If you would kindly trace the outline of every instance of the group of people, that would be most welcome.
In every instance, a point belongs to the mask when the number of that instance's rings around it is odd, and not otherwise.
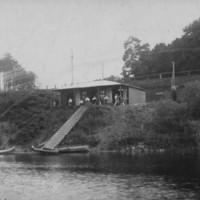
[[[90,101],[90,99],[87,95],[86,99],[85,97],[83,101],[83,99],[80,99],[80,105],[84,104],[84,103],[88,104],[86,103],[91,103],[95,105],[97,104],[101,105],[103,103],[103,104],[107,104],[109,98],[107,97],[109,96],[105,96],[103,99],[103,101],[101,99],[97,99],[96,95],[95,97],[94,95],[93,97]]]
[[[119,104],[124,106],[125,105],[124,100],[120,95],[118,97],[118,94],[115,94],[114,99],[115,100],[114,105],[115,106]]]
[[[99,104],[99,105],[106,104],[108,103],[109,99],[109,97],[108,96],[104,96],[102,100],[102,98],[97,99],[96,96],[92,96],[94,97],[90,100],[90,99],[88,96],[86,97],[82,99],[81,98],[79,104],[81,105],[91,103],[94,105]],[[121,104],[119,105],[125,105],[124,103],[124,99],[120,96],[121,95],[115,94],[114,99],[114,106]],[[70,107],[74,106],[73,105],[73,100],[70,96],[67,103],[67,105]],[[58,103],[59,102],[53,101],[53,107],[57,107]]]

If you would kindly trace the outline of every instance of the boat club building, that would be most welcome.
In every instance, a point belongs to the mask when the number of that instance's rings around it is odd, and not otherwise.
[[[59,100],[59,104],[63,107],[67,106],[68,104],[68,100],[71,98],[73,102],[73,105],[77,106],[81,104],[79,103],[82,101],[84,102],[88,97],[91,101],[95,96],[98,102],[104,103],[105,97],[107,98],[106,103],[110,104],[114,104],[116,95],[122,98],[125,104],[133,104],[146,103],[146,91],[143,89],[133,86],[121,83],[110,81],[104,80],[100,80],[102,81],[94,81],[82,83],[78,83],[71,85],[67,86],[66,88],[58,89],[53,89],[53,92],[59,93],[60,98]]]

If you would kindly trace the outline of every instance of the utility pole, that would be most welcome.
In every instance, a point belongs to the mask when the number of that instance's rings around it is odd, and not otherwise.
[[[175,86],[175,63],[176,62],[172,61],[172,73],[171,86]]]
[[[2,79],[2,73],[0,71],[0,93],[2,90],[2,83],[1,85]]]
[[[104,78],[104,64],[102,62],[102,81]]]
[[[74,84],[74,80],[73,69],[73,51],[71,51],[71,66],[72,80],[72,84],[71,82],[72,86]]]
[[[177,86],[175,84],[175,63],[176,62],[172,61],[172,69],[173,67],[172,72],[171,87],[171,93],[173,101],[177,101],[177,91],[176,90]]]

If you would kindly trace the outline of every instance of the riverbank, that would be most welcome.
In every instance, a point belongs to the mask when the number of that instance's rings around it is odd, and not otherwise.
[[[186,103],[178,103],[167,100],[145,105],[107,106],[90,106],[87,111],[81,119],[66,138],[61,142],[60,146],[73,145],[89,145],[93,151],[114,151],[129,152],[162,151],[166,149],[191,149],[198,148],[200,143],[200,128],[198,119],[192,119]],[[47,91],[42,91],[38,90],[26,95],[18,102],[13,102],[12,107],[0,118],[0,131],[1,135],[0,140],[2,147],[15,146],[17,151],[30,151],[32,145],[36,146],[49,139],[76,110],[76,108],[51,108],[51,94]],[[3,103],[3,97],[0,104],[2,112],[5,112],[1,105],[6,105],[5,102],[8,102],[8,96]]]
[[[196,131],[197,131],[194,121],[190,122],[185,114],[184,114],[187,110],[184,105],[169,101],[164,101],[145,105],[136,105],[138,106],[131,105],[116,107],[91,107],[74,130],[62,143],[66,145],[75,144],[88,144],[92,147],[95,147],[99,151],[107,150],[112,151],[125,151],[123,152],[139,151],[143,152],[148,151],[153,151],[157,150],[162,151],[165,149],[189,149],[198,148],[199,144],[199,136]]]

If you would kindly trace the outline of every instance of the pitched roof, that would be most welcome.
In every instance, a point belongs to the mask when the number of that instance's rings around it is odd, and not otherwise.
[[[86,88],[95,87],[110,86],[124,85],[130,87],[135,88],[140,90],[144,90],[144,89],[137,87],[121,83],[117,82],[110,81],[104,80],[100,80],[102,81],[93,81],[87,82],[75,83],[71,85],[66,86],[65,88],[59,89],[53,89],[54,91],[58,91],[71,89]]]

